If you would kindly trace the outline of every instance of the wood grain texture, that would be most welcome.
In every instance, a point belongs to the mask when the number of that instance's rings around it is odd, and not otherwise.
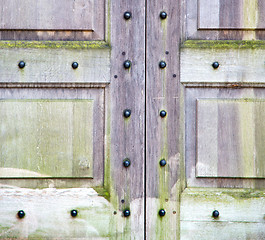
[[[233,177],[256,178],[265,178],[264,155],[264,150],[261,146],[265,141],[264,123],[265,99],[235,99],[231,100],[221,99],[197,99],[197,142],[196,146],[197,150],[196,177]]]
[[[146,198],[146,239],[179,239],[179,193],[182,187],[183,173],[183,167],[182,116],[181,101],[182,87],[179,83],[179,45],[181,37],[181,21],[183,2],[181,1],[169,0],[171,1],[147,1],[147,25],[146,74]],[[166,167],[161,167],[158,162],[162,159],[166,159],[167,163]],[[168,65],[163,70],[159,66],[159,62],[163,60]],[[161,10],[167,12],[167,18],[163,20],[160,17]],[[158,213],[160,209],[165,209],[166,213],[165,217],[160,217]],[[159,114],[161,110],[165,110],[168,114],[162,119]]]
[[[48,83],[52,82],[69,83],[79,82],[83,83],[88,82],[93,83],[108,83],[110,80],[110,53],[109,49],[89,49],[85,50],[77,49],[64,49],[63,45],[57,49],[41,48],[24,48],[22,44],[22,48],[4,48],[0,49],[1,58],[0,63],[1,67],[0,72],[0,82],[19,82],[23,83],[32,82],[44,82]],[[18,62],[23,61],[27,64],[23,69],[18,68]],[[77,61],[79,65],[77,69],[72,69],[72,63]]]
[[[213,1],[205,0],[187,0],[185,2],[186,6],[185,35],[187,39],[201,39],[214,40],[221,39],[225,40],[229,39],[234,40],[249,40],[258,39],[262,40],[265,39],[264,22],[264,10],[265,5],[263,0],[242,0],[238,1],[230,0],[211,0]]]
[[[110,203],[104,198],[99,196],[95,190],[91,188],[57,189],[53,188],[45,189],[39,189],[8,188],[0,190],[1,197],[0,202],[0,208],[3,215],[0,220],[0,239],[12,239],[16,238],[21,239],[93,239],[109,239],[113,233],[110,232],[110,226],[112,207]],[[22,219],[17,218],[17,212],[22,209],[25,213],[25,217]],[[74,209],[78,211],[78,215],[72,218],[70,212]],[[121,212],[119,212],[116,217],[121,219]]]
[[[251,190],[247,189],[234,189],[188,188],[182,193],[181,200],[181,239],[241,239],[263,239],[265,236],[265,232],[264,228],[265,224],[264,216],[265,206],[264,201],[265,195],[264,191]],[[212,212],[217,209],[219,212],[219,218],[212,218]]]
[[[117,233],[115,239],[144,239],[144,193],[144,180],[145,162],[144,158],[145,148],[145,69],[145,0],[140,0],[130,1],[116,0],[114,1],[109,1],[107,8],[110,12],[108,40],[111,46],[111,84],[106,87],[106,108],[105,123],[106,127],[105,136],[106,141],[105,154],[105,174],[104,183],[106,188],[110,193],[110,201],[116,209],[122,211],[126,209],[130,209],[131,213],[130,217],[112,223],[112,231]],[[123,160],[128,157],[132,163],[128,169],[123,166]],[[125,11],[130,11],[132,15],[131,19],[126,21],[123,16]],[[126,70],[122,64],[127,60],[131,60],[131,68]],[[123,113],[125,109],[131,109],[131,116],[128,118],[124,118]],[[118,234],[121,228],[122,233]]]
[[[0,182],[6,187],[11,185],[24,186],[28,188],[53,187],[102,187],[108,197],[110,209],[106,215],[101,213],[100,205],[91,205],[91,217],[90,221],[104,232],[97,234],[98,239],[144,239],[144,193],[144,182],[145,108],[145,0],[139,0],[132,2],[116,1],[105,1],[104,11],[106,23],[104,28],[105,32],[105,39],[112,49],[99,49],[96,44],[93,50],[59,48],[64,54],[58,54],[58,49],[45,48],[41,54],[47,57],[50,51],[50,60],[55,66],[51,68],[57,77],[47,74],[46,83],[41,80],[42,84],[36,81],[34,74],[38,72],[39,66],[27,73],[27,79],[33,79],[32,85],[23,83],[24,87],[14,88],[10,87],[0,90],[4,99],[12,98],[21,99],[93,99],[95,103],[93,110],[93,138],[94,142],[93,149],[93,179],[82,179],[78,178],[42,179],[2,179]],[[80,234],[76,233],[77,238],[91,239],[96,238],[96,233],[88,232],[91,228],[88,224],[78,225]],[[127,108],[131,109],[133,115],[128,119],[123,118],[123,111]],[[131,159],[131,166],[127,169],[123,167],[123,159],[127,157]],[[127,58],[133,63],[129,70],[124,70],[123,63]],[[124,20],[123,15],[125,11],[131,11],[133,17],[128,21]],[[102,64],[97,68],[93,59],[89,58],[90,51],[95,53],[94,57]],[[84,64],[75,57],[82,53],[89,61]],[[77,61],[81,68],[74,71],[71,67],[72,61]],[[131,209],[130,217],[124,217],[122,213],[126,209]],[[107,51],[108,64],[104,64],[100,59],[107,57],[103,51]],[[84,66],[92,66],[84,75],[81,71]],[[34,48],[24,48],[23,53],[37,50]],[[61,237],[57,230],[51,229],[55,237]],[[31,66],[29,61],[23,59],[26,63],[25,72]],[[45,39],[53,39],[46,30],[47,36],[41,36]],[[49,69],[43,68],[41,74],[49,73]],[[33,39],[39,40],[39,35],[32,35]],[[82,83],[88,83],[85,79],[92,80],[91,85]],[[16,38],[24,38],[17,33]],[[37,63],[38,59],[34,59],[31,63]],[[76,85],[80,84],[78,88],[70,88]],[[17,67],[19,59],[13,65]],[[66,230],[72,227],[66,224]],[[97,14],[96,8],[92,15]],[[9,31],[12,38],[13,31]],[[47,67],[50,63],[43,64]],[[60,88],[59,83],[65,88]],[[69,56],[71,61],[67,62]],[[109,74],[111,68],[111,79]],[[74,202],[72,198],[68,201]],[[45,229],[45,222],[42,227]],[[66,234],[61,238],[65,239]],[[50,82],[51,78],[55,81]],[[68,80],[65,84],[64,79]],[[86,200],[89,205],[89,199]],[[60,224],[56,222],[55,226]]]
[[[99,186],[103,186],[104,142],[104,89],[99,88],[87,89],[26,88],[0,88],[0,98],[7,100],[2,100],[0,105],[2,110],[1,126],[1,163],[5,162],[7,168],[13,167],[22,167],[28,170],[37,171],[47,176],[42,176],[43,180],[32,179],[33,175],[23,173],[23,177],[31,177],[31,179],[14,180],[14,176],[9,175],[9,179],[1,179],[1,184],[32,188],[41,187],[70,187]],[[82,153],[91,159],[91,169],[93,169],[93,179],[82,180],[77,178],[83,174],[78,170],[77,166],[72,165],[75,161],[71,163],[71,159],[78,159],[78,157]],[[61,180],[51,179],[51,173]],[[74,109],[70,106],[75,102],[79,102]],[[74,179],[66,179],[72,176],[78,176]],[[78,146],[70,142],[72,138]],[[2,172],[7,177],[10,172]],[[20,172],[16,172],[16,177],[18,177]],[[14,146],[15,142],[20,146]],[[87,106],[83,110],[84,104]],[[92,151],[88,154],[87,150]]]
[[[198,9],[198,17],[199,15],[198,24],[198,28],[201,29],[261,29],[265,29],[265,21],[259,22],[259,16],[264,16],[265,12],[265,8],[260,5],[258,0],[242,0],[238,1],[224,0],[215,0],[211,1],[207,0],[199,0]]]
[[[220,88],[187,88],[185,97],[186,131],[185,137],[186,147],[185,153],[186,155],[186,175],[188,187],[208,187],[249,188],[264,189],[265,179],[244,179],[244,174],[251,176],[260,176],[264,174],[263,164],[263,148],[260,147],[260,140],[264,145],[264,124],[263,117],[264,108],[263,104],[264,98],[264,88],[244,88],[240,89]],[[205,163],[209,161],[205,169],[212,177],[217,170],[216,176],[230,176],[230,178],[214,178],[216,177],[202,178],[196,177],[196,160],[197,156],[196,145],[196,134],[203,131],[207,134],[203,138],[205,142],[198,143],[197,148],[203,149],[204,154],[200,156],[200,160]],[[198,99],[207,99],[206,101],[213,102],[210,107],[201,108],[201,113],[200,120],[204,122],[204,126],[198,125],[197,120],[197,103]],[[262,159],[254,166],[256,159]],[[254,158],[255,147],[258,153]],[[217,114],[212,114],[215,109]],[[233,163],[231,159],[237,159]],[[234,178],[239,175],[241,178]],[[218,102],[222,103],[218,106]],[[229,135],[231,139],[227,139]],[[213,160],[218,158],[218,161]]]
[[[105,38],[98,36],[96,32],[89,30],[76,30],[72,31],[68,30],[40,30],[36,31],[32,30],[1,30],[0,33],[0,39],[3,40],[13,40],[20,41],[18,40],[29,41],[78,41],[85,41],[100,40],[104,40]]]
[[[64,0],[63,5],[61,2],[54,0],[44,0],[37,2],[33,0],[28,0],[24,1],[18,0],[12,0],[8,1],[4,0],[1,3],[0,13],[1,17],[0,30],[10,30],[12,31],[17,30],[21,32],[22,38],[15,38],[18,39],[24,39],[23,35],[27,35],[22,31],[38,31],[37,35],[41,35],[43,30],[54,32],[52,31],[61,30],[74,31],[76,30],[81,31],[85,30],[90,32],[94,32],[95,37],[99,38],[102,40],[104,39],[105,9],[105,0],[100,0],[96,1],[90,0]]]
[[[258,47],[253,49],[251,48],[238,49],[220,48],[200,48],[198,45],[198,48],[182,48],[181,53],[181,82],[184,84],[188,84],[193,86],[197,86],[203,84],[213,85],[224,84],[231,84],[231,83],[242,86],[258,86],[265,83],[265,75],[264,54],[265,50]],[[219,64],[219,68],[215,70],[212,66],[212,63],[217,61]]]
[[[199,239],[210,240],[214,239],[219,240],[225,240],[230,239],[237,240],[260,239],[264,239],[265,235],[264,227],[264,223],[242,223],[238,222],[238,223],[210,222],[195,222],[189,221],[187,222],[181,222],[181,240],[201,240]]]
[[[0,177],[62,177],[93,177],[93,101],[89,100],[6,100],[0,100],[0,111],[1,117],[0,124],[1,130]]]

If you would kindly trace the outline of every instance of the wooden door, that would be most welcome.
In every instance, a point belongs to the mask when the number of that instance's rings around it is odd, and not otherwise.
[[[145,4],[143,0],[136,0],[133,4],[118,0],[113,1],[107,0],[39,0],[5,0],[0,3],[1,20],[0,27],[0,110],[1,117],[0,192],[0,239],[144,239],[144,139],[145,99],[144,44],[145,40],[144,23]],[[123,18],[126,11],[131,12],[131,17],[127,19]],[[130,161],[130,166],[124,165],[124,160]]]
[[[181,239],[185,240],[198,239],[265,239],[265,222],[264,218],[265,206],[264,196],[265,182],[264,153],[265,136],[264,131],[265,94],[264,83],[264,43],[265,37],[264,14],[265,8],[264,1],[200,0],[169,1],[153,1],[147,4],[146,30],[147,34],[146,44],[146,117],[147,121],[146,140],[146,218],[147,239]]]
[[[244,0],[240,1],[218,0],[210,1],[206,0],[188,1],[186,3],[186,37],[181,49],[180,80],[185,88],[185,160],[186,188],[181,195],[180,206],[180,239],[265,239],[265,223],[264,219],[265,205],[264,197],[265,181],[264,152],[265,135],[264,122],[265,105],[264,72],[264,36],[265,31],[264,18],[265,8],[264,1],[252,1]]]
[[[145,239],[265,239],[264,216],[265,211],[264,196],[264,97],[264,4],[262,0],[159,0],[150,1],[94,0],[41,0],[3,0],[1,4],[0,47],[0,111],[1,115],[0,196],[0,238],[5,239]]]

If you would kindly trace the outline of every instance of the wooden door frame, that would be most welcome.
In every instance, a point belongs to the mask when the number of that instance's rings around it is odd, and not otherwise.
[[[105,100],[106,104],[105,115],[105,127],[106,131],[105,136],[106,145],[105,150],[105,187],[110,194],[110,200],[114,208],[112,220],[112,234],[111,239],[144,239],[145,194],[144,189],[144,177],[145,161],[144,157],[145,139],[145,0],[135,0],[133,3],[120,0],[106,0],[106,20],[106,41],[111,45],[111,54],[110,85],[105,88]],[[128,158],[131,163],[127,168],[123,166],[123,161]],[[124,19],[124,12],[131,12],[131,19]],[[123,113],[127,109],[131,111],[130,116],[126,118]],[[124,217],[124,210],[130,210],[130,217]],[[125,61],[130,62],[130,67],[126,69],[124,65]]]
[[[180,83],[180,67],[179,63],[180,55],[180,44],[184,37],[185,0],[174,0],[160,1],[156,0],[151,3],[147,1],[146,22],[146,239],[179,239],[180,227],[179,223],[180,209],[180,195],[185,186],[184,149],[184,88]],[[168,16],[164,19],[160,17],[160,12],[166,12]],[[166,210],[165,216],[160,216],[158,212],[162,209]],[[166,166],[159,165],[162,159],[166,160]],[[166,67],[159,66],[162,60],[166,63]],[[160,115],[162,110],[166,111],[166,117]]]

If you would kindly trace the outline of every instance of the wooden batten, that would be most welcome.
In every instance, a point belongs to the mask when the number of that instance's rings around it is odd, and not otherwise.
[[[248,42],[240,41],[202,41],[189,41],[183,44],[183,47],[181,51],[181,82],[185,85],[189,87],[203,86],[208,87],[228,86],[229,87],[265,87],[265,78],[264,53],[265,53],[263,41],[246,41]],[[212,65],[214,62],[219,62],[219,67],[215,70]]]
[[[0,62],[1,66],[0,75],[0,83],[19,83],[23,84],[28,83],[59,83],[63,84],[65,83],[106,84],[110,82],[110,49],[106,48],[101,48],[101,43],[99,43],[99,50],[95,44],[95,48],[90,48],[91,46],[87,46],[77,43],[76,46],[74,44],[58,43],[51,44],[50,49],[48,44],[36,44],[36,42],[32,42],[32,45],[18,42],[7,42],[1,44],[3,48],[0,48],[1,58]],[[18,66],[20,61],[25,61],[25,66],[22,70]],[[73,70],[72,66],[73,61],[78,63],[78,68]],[[8,48],[9,45],[13,47]]]
[[[264,222],[264,218],[265,204],[264,206],[265,195],[263,191],[244,189],[230,189],[192,188],[188,188],[182,193],[181,200],[181,210],[180,214],[181,230],[181,239],[203,239],[208,240],[213,239],[248,239],[249,236],[252,239],[263,239],[265,235]],[[219,216],[215,218],[212,215],[215,210],[219,211]]]

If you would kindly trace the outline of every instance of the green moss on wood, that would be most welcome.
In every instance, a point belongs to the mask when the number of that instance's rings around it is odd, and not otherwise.
[[[0,49],[11,48],[20,48],[49,49],[103,49],[110,48],[110,46],[104,41],[0,41]]]
[[[98,194],[98,195],[103,197],[107,200],[110,201],[110,194],[109,193],[105,188],[101,187],[93,187],[93,188]]]
[[[188,40],[183,43],[181,47],[184,48],[206,49],[212,48],[213,49],[265,49],[265,41],[259,40]]]
[[[226,198],[225,197],[225,196],[240,200],[245,199],[261,198],[265,198],[265,192],[261,190],[251,189],[232,189],[226,188],[228,189],[222,188],[187,188],[183,193],[187,196],[188,196],[194,199],[202,199],[206,201],[210,200],[213,201],[219,201],[221,197],[223,202],[226,199],[228,200],[226,201],[230,201],[230,198]]]

